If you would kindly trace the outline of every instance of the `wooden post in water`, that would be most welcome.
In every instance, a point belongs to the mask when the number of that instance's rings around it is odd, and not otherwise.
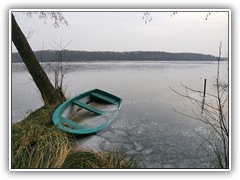
[[[204,91],[203,96],[202,109],[202,113],[203,113],[205,101],[205,97],[206,89],[206,79],[204,79]]]

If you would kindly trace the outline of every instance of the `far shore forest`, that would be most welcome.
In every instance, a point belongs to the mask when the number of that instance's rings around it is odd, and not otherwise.
[[[34,51],[34,53],[37,58],[40,62],[54,62],[56,59],[56,54],[62,53],[63,54],[62,61],[65,62],[91,61],[95,61],[98,60],[103,61],[118,60],[125,61],[123,60],[138,61],[145,61],[149,60],[156,61],[217,61],[217,57],[210,55],[194,53],[174,53],[159,51],[128,51],[124,52],[108,51],[80,51],[64,50],[58,51],[60,50],[54,51],[56,50],[43,50],[39,51]],[[22,62],[22,59],[18,52],[13,52],[12,55],[12,62],[14,63],[18,62]],[[225,60],[228,58],[221,58],[221,60]]]

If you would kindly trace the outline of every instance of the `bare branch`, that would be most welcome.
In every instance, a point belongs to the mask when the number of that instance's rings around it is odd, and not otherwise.
[[[33,36],[34,32],[34,30],[32,29],[30,29],[27,34],[26,37],[27,41],[28,40]]]
[[[173,16],[177,15],[178,12],[172,12],[171,17],[173,17]]]
[[[198,94],[203,94],[203,91],[198,90],[190,88],[182,83],[180,82],[181,85],[185,88],[193,92],[200,93]],[[206,93],[205,92],[206,95],[217,98],[217,96],[212,94]]]
[[[170,89],[177,94],[181,96],[189,99],[201,105],[202,103],[202,102],[196,99],[189,96],[190,95],[185,95],[178,92],[173,89],[169,86]],[[207,106],[213,109],[218,110],[218,109],[208,104],[205,104],[205,106]]]
[[[188,92],[198,93],[202,97],[203,92],[201,91],[190,88],[187,86],[180,83],[185,90],[185,94],[180,93],[173,89],[174,88],[169,87],[172,91],[182,97],[189,99],[195,107],[195,110],[192,110],[192,115],[186,114],[178,111],[174,109],[174,111],[184,116],[201,122],[205,124],[209,129],[208,135],[203,135],[198,132],[196,132],[211,148],[213,152],[215,157],[214,156],[213,162],[214,166],[220,168],[228,168],[229,160],[228,139],[229,135],[228,128],[228,109],[224,106],[227,106],[228,98],[228,84],[220,81],[220,62],[222,42],[220,42],[219,51],[217,71],[216,84],[213,85],[216,89],[216,94],[212,94],[206,93],[206,94],[214,99],[209,102],[205,101],[205,108],[201,111],[202,107],[201,101],[195,97],[190,96]]]
[[[31,18],[33,15],[37,15],[38,17],[39,18],[44,20],[44,23],[46,23],[49,18],[52,21],[55,28],[60,27],[60,24],[68,26],[68,22],[67,21],[64,17],[61,12],[46,12],[40,11],[38,12],[25,12],[27,16]]]
[[[142,17],[146,24],[147,23],[152,21],[152,18],[149,12],[144,12],[143,15],[143,17]]]
[[[207,21],[209,17],[212,13],[210,12],[208,13],[207,14],[205,18],[206,22]]]

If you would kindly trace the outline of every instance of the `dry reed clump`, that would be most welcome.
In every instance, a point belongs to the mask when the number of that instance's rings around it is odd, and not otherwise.
[[[125,169],[134,168],[140,168],[145,167],[142,161],[138,157],[133,155],[130,157],[127,155],[122,154],[115,152],[104,152],[102,151],[96,152],[90,149],[85,148],[82,148],[78,149],[73,149],[71,150],[66,158],[65,162],[63,164],[62,168],[77,169],[83,168],[84,169],[94,169],[105,168],[114,169],[121,168]]]
[[[66,156],[67,156],[70,150],[70,143],[69,139],[66,134],[62,132],[54,127],[49,128],[32,122],[26,123],[18,123],[13,125],[12,128],[12,168],[60,168],[65,160]]]
[[[135,168],[144,167],[142,161],[134,155],[130,157],[126,155],[121,154],[114,152],[96,152],[90,149],[84,148],[77,148],[73,149],[72,144],[73,138],[74,137],[60,130],[52,124],[52,114],[55,108],[51,107],[44,106],[30,114],[29,116],[20,122],[12,125],[11,156],[11,165],[13,169],[47,168],[63,168],[76,169],[81,168],[85,169],[90,168]]]
[[[21,123],[34,123],[48,127],[52,127],[53,126],[52,119],[52,115],[57,106],[57,105],[53,106],[44,106],[36,110],[30,114],[26,118],[21,121]]]

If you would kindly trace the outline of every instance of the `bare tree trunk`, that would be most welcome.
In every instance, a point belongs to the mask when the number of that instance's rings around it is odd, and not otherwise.
[[[33,79],[41,94],[44,102],[45,104],[50,105],[55,104],[64,100],[65,100],[65,98],[61,90],[55,89],[48,78],[46,74],[39,63],[28,42],[26,38],[22,32],[15,19],[13,13],[12,16],[12,40],[18,51],[21,57]]]

